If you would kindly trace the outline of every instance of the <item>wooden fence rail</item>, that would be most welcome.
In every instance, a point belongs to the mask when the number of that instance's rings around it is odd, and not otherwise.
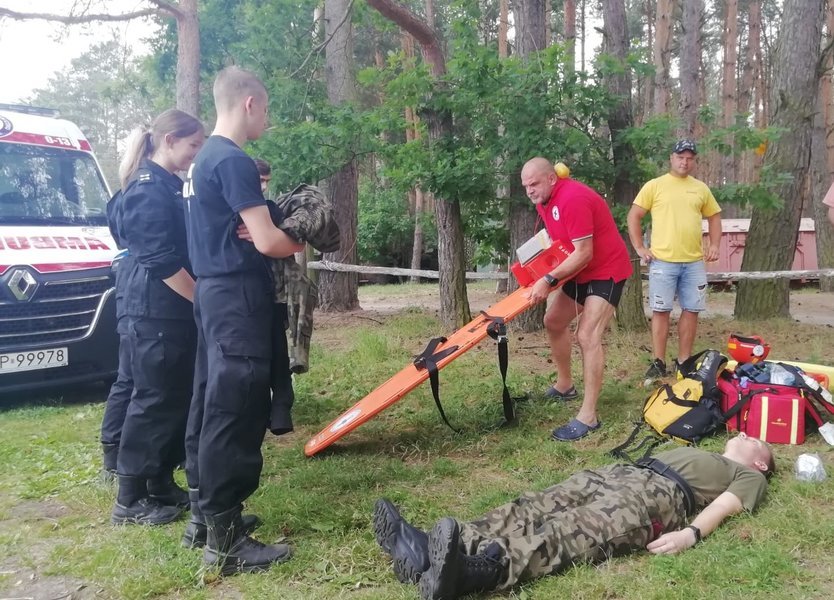
[[[834,269],[779,271],[770,272],[764,271],[739,272],[707,273],[708,282],[773,279],[812,280],[818,279],[823,276],[834,276]],[[327,261],[312,261],[307,264],[308,269],[341,272],[354,272],[368,274],[381,274],[412,277],[413,276],[429,279],[439,279],[438,271],[362,265],[355,265],[338,263]],[[466,278],[472,280],[499,280],[508,278],[508,272],[466,272]]]

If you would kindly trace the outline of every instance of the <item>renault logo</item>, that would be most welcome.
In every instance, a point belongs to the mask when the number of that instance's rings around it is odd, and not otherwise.
[[[8,282],[8,286],[17,300],[22,301],[27,301],[31,299],[38,287],[38,283],[30,272],[24,269],[18,269],[13,272]]]

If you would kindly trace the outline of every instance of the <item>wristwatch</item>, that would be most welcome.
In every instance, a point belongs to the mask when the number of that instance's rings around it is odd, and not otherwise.
[[[695,538],[695,544],[699,543],[702,539],[700,529],[697,527],[693,525],[689,525],[684,529],[690,529],[694,532]]]
[[[550,273],[546,273],[543,277],[543,279],[547,282],[550,287],[555,287],[559,284],[559,279],[552,276]]]

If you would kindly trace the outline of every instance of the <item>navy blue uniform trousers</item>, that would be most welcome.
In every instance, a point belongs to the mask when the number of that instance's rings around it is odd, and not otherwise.
[[[167,475],[184,459],[184,437],[191,396],[196,345],[196,327],[192,320],[133,317],[130,322],[128,337],[130,341],[132,358],[133,390],[123,427],[118,458],[118,474],[150,478]]]
[[[101,429],[101,443],[119,445],[129,402],[133,391],[132,356],[132,349],[128,334],[129,318],[123,315],[117,322],[117,332],[119,336],[119,350],[117,379],[111,386],[105,407]],[[115,469],[117,465],[105,465],[106,467]]]
[[[257,488],[263,464],[261,449],[270,413],[270,365],[272,354],[272,325],[273,315],[272,286],[266,273],[246,272],[217,277],[199,277],[196,284],[194,312],[198,330],[198,344],[193,393],[186,435],[186,473],[189,487],[199,489],[199,508],[205,515],[215,515],[240,506]]]

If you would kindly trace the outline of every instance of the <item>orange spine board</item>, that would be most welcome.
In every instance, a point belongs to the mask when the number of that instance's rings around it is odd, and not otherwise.
[[[305,444],[305,455],[310,457],[327,447],[341,437],[367,421],[414,389],[429,377],[427,369],[419,370],[411,363],[374,390],[333,421]],[[478,315],[471,322],[448,337],[447,341],[437,347],[435,352],[454,346],[458,346],[457,350],[437,362],[438,369],[441,369],[484,339],[487,335],[487,328],[493,322],[482,315]],[[507,322],[529,308],[531,303],[527,296],[530,291],[526,288],[520,288],[483,312],[491,316],[504,318]]]
[[[401,370],[346,411],[306,443],[304,451],[307,457],[314,455],[390,406],[430,377],[426,369],[419,370],[412,364]],[[523,265],[516,263],[512,266],[512,271],[522,287],[490,307],[484,312],[492,317],[501,317],[506,323],[533,305],[527,297],[529,291],[528,287],[567,258],[571,253],[559,240]],[[488,335],[487,329],[493,321],[480,314],[468,324],[454,332],[446,341],[435,348],[435,353],[457,345],[457,350],[437,361],[437,368],[441,369],[476,345]]]

